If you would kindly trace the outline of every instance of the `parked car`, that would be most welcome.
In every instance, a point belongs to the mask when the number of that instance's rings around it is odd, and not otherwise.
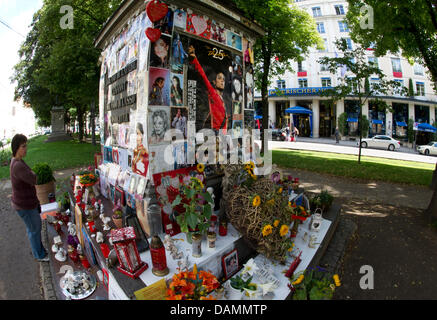
[[[361,146],[363,148],[377,148],[386,149],[392,151],[396,149],[400,149],[400,142],[396,140],[389,136],[383,135],[377,135],[372,138],[370,138],[362,139]]]
[[[286,134],[284,129],[272,129],[272,140],[281,141],[285,141],[286,139]]]
[[[429,155],[437,155],[437,142],[435,141],[431,142],[426,145],[423,145],[417,146],[417,150],[420,154]]]

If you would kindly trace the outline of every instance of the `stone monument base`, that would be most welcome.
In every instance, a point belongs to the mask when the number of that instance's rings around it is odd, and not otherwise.
[[[64,132],[59,132],[61,133],[54,133],[50,134],[48,138],[45,142],[46,143],[54,142],[59,141],[66,141],[73,140],[73,137],[70,135]]]

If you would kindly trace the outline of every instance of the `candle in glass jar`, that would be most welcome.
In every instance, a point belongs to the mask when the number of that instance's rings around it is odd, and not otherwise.
[[[155,235],[152,239],[150,247],[150,249],[152,261],[153,266],[152,271],[153,274],[160,277],[166,276],[169,272],[167,265],[165,248],[159,236]]]
[[[219,235],[222,236],[226,236],[227,234],[227,230],[228,226],[227,225],[227,221],[222,221],[220,222],[219,231]]]

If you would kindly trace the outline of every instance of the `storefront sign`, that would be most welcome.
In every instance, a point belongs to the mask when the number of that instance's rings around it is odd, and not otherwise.
[[[279,96],[291,96],[312,95],[319,95],[323,92],[329,89],[331,89],[331,87],[313,87],[311,88],[293,88],[279,89],[275,89],[269,90],[269,95],[270,97]]]

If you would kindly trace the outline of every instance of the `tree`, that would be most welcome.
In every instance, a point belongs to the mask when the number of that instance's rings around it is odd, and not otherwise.
[[[363,124],[368,123],[367,118],[364,123],[362,112],[362,108],[365,103],[371,99],[373,103],[378,105],[378,109],[382,111],[389,107],[380,96],[385,95],[394,88],[399,88],[400,84],[395,81],[387,81],[382,71],[375,64],[369,64],[364,48],[358,47],[352,50],[349,49],[346,39],[342,38],[337,40],[335,43],[339,53],[336,57],[324,57],[319,59],[319,63],[326,65],[329,71],[333,74],[337,74],[339,67],[341,71],[338,80],[338,85],[323,92],[322,96],[330,97],[334,101],[341,100],[352,96],[357,98],[359,107],[358,114],[359,150],[358,163],[361,163],[361,147],[363,135]],[[371,76],[379,78],[378,82],[367,86],[366,83]]]
[[[54,105],[63,106],[67,110],[72,107],[76,109],[79,126],[79,141],[83,138],[85,114],[92,103],[98,101],[98,90],[100,70],[98,66],[100,51],[94,47],[93,41],[108,18],[121,2],[121,0],[45,0],[42,7],[34,16],[32,27],[20,50],[20,61],[15,67],[15,71],[12,81],[16,81],[16,100],[22,99],[25,103],[33,108],[37,117],[41,117],[43,123],[50,123],[50,110]],[[63,14],[60,9],[68,4],[73,10],[71,29],[62,25]]]
[[[347,15],[347,20],[351,30],[351,38],[365,46],[374,45],[375,53],[378,56],[383,56],[388,52],[396,53],[401,52],[403,56],[420,63],[424,64],[427,68],[431,79],[434,84],[437,82],[437,13],[436,2],[431,0],[388,0],[384,1],[372,0],[348,0],[349,8]],[[437,220],[437,186],[434,184],[434,191],[432,199],[425,213],[433,220]],[[371,27],[366,27],[366,22],[370,22],[369,17],[372,23]],[[435,170],[433,176],[437,175]]]
[[[237,5],[246,15],[251,20],[256,22],[261,25],[265,32],[263,37],[258,38],[254,46],[255,59],[254,76],[257,89],[261,92],[262,100],[262,112],[263,116],[262,123],[262,128],[268,128],[268,88],[272,77],[283,74],[288,70],[292,72],[292,61],[303,61],[310,48],[316,46],[320,49],[323,45],[323,41],[317,31],[315,22],[311,16],[306,12],[300,9],[295,4],[290,4],[288,0],[234,0]],[[262,147],[261,151],[264,152],[264,136],[262,130]]]

